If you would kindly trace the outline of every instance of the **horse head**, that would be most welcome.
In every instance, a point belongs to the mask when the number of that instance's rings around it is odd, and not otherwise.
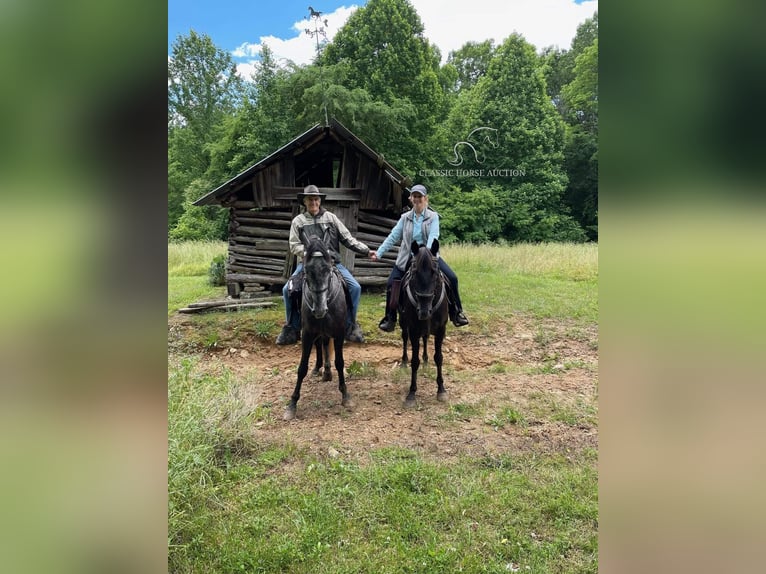
[[[409,295],[417,309],[418,320],[426,320],[430,318],[434,309],[434,302],[436,295],[441,293],[441,280],[438,267],[438,262],[436,258],[439,248],[438,240],[434,240],[430,250],[425,246],[420,246],[414,240],[411,245],[411,250],[413,255],[412,272],[409,284],[410,291]]]
[[[329,252],[321,240],[314,238],[309,241],[305,248],[303,264],[304,270],[304,286],[303,299],[304,303],[315,319],[323,319],[328,311],[328,295],[332,278],[333,262]]]

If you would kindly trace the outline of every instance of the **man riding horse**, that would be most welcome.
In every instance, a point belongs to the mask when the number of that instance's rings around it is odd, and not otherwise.
[[[364,339],[361,329],[356,320],[361,294],[361,286],[341,262],[339,251],[339,242],[354,252],[373,258],[375,252],[369,249],[367,245],[355,239],[337,216],[321,207],[321,199],[327,196],[314,185],[308,185],[303,192],[297,194],[297,198],[307,209],[292,220],[289,237],[289,251],[301,261],[304,255],[304,243],[302,239],[307,240],[313,237],[320,239],[329,251],[336,267],[343,276],[350,295],[351,308],[346,319],[346,340],[361,343]],[[293,344],[297,342],[301,324],[300,311],[294,304],[290,295],[291,287],[296,277],[304,268],[300,262],[295,271],[283,288],[286,316],[286,322],[276,340],[276,344],[281,345]]]

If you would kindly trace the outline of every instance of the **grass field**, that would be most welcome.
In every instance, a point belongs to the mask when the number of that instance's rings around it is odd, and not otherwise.
[[[470,349],[500,340],[503,332],[520,334],[522,324],[531,333],[524,347],[485,367],[446,369],[458,399],[440,411],[427,401],[413,415],[395,413],[388,403],[363,405],[355,417],[333,412],[322,401],[306,402],[306,419],[285,423],[278,418],[280,403],[252,398],[252,391],[275,380],[288,391],[293,375],[268,364],[276,351],[291,352],[271,344],[284,318],[281,306],[263,310],[185,317],[182,326],[173,321],[175,309],[198,299],[224,295],[224,288],[207,287],[207,269],[214,254],[225,252],[225,243],[169,245],[169,315],[174,333],[169,356],[168,406],[169,572],[262,572],[333,573],[478,572],[594,573],[598,570],[597,451],[593,444],[569,440],[579,432],[597,433],[596,365],[566,350],[575,344],[592,351],[597,342],[584,336],[597,324],[597,245],[444,246],[443,255],[460,277],[461,293],[472,325],[450,333],[454,344]],[[398,336],[377,332],[381,294],[364,293],[358,318],[370,342],[352,351],[370,358],[346,363],[353,386],[407,385],[406,372],[389,375],[385,364],[372,359],[374,349],[393,349]],[[404,439],[406,421],[420,421],[414,426],[457,440],[470,434],[494,441],[491,449],[457,447],[448,457]],[[392,430],[386,445],[360,449],[350,438],[363,430],[361,417],[372,422],[400,421],[400,431]],[[252,349],[250,358],[227,364],[215,349],[230,346]],[[317,450],[313,441],[325,424],[337,429],[337,436]],[[489,380],[509,383],[503,392],[491,397],[477,391]],[[538,444],[538,438],[553,433],[553,440]]]

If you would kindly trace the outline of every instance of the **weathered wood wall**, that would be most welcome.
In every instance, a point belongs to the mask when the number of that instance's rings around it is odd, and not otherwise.
[[[265,286],[280,286],[284,284],[294,268],[295,261],[288,249],[288,241],[290,225],[295,213],[294,208],[274,209],[257,209],[254,202],[242,200],[234,202],[230,209],[229,244],[226,276],[230,295],[237,297],[243,292],[259,292]],[[350,210],[342,219],[350,218],[357,223],[349,226],[352,235],[376,250],[396,223],[396,219],[370,213],[358,208],[358,203],[353,202],[343,207],[334,206],[333,210],[340,218],[343,210]],[[389,251],[380,262],[374,262],[365,257],[341,248],[343,261],[362,286],[380,286],[385,284],[398,252],[398,248]]]

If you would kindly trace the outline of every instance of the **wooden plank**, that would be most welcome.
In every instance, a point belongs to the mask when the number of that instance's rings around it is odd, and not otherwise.
[[[291,225],[291,221],[280,220],[264,218],[256,218],[250,217],[238,216],[232,221],[236,221],[240,225],[260,226],[268,228],[282,229],[289,230]]]
[[[327,203],[348,202],[359,202],[360,198],[358,195],[348,193],[332,193],[334,194],[329,194],[322,201],[323,204]],[[275,200],[286,201],[297,201],[295,194],[281,194],[275,192],[274,197]]]
[[[391,228],[372,224],[364,222],[360,219],[358,223],[358,228],[360,231],[373,233],[377,234],[381,234],[385,239],[388,235],[395,225],[395,224],[390,227]]]
[[[273,259],[281,262],[287,253],[287,249],[275,250],[261,249],[257,246],[255,247],[236,245],[229,245],[229,253],[249,255],[255,257],[262,257],[266,259]]]
[[[291,222],[293,216],[290,211],[260,210],[235,209],[234,214],[235,216],[250,217],[257,217],[265,219],[280,220]]]
[[[227,267],[227,272],[231,273],[252,274],[264,274],[282,277],[282,272],[281,268],[277,268],[262,266],[243,265],[237,264],[232,264]]]
[[[269,265],[245,263],[229,263],[227,266],[227,271],[247,273],[252,271],[255,272],[272,273],[282,275],[284,267],[275,265],[273,266]]]
[[[289,229],[281,230],[269,229],[261,227],[255,227],[240,225],[236,227],[236,235],[242,235],[253,236],[261,238],[280,239],[288,240],[289,236]]]
[[[267,239],[245,236],[238,236],[230,236],[230,246],[232,241],[239,245],[245,245],[250,244],[254,245],[256,249],[263,250],[275,251],[283,254],[287,252],[288,248],[288,240]]]
[[[179,309],[178,312],[186,314],[213,311],[237,311],[242,309],[261,308],[265,308],[274,306],[277,304],[272,301],[253,301],[245,300],[242,302],[230,302],[224,305],[212,307],[191,307],[191,306]]]
[[[380,276],[376,276],[362,277],[357,278],[358,283],[363,286],[385,286],[387,283],[387,275],[384,277]]]
[[[389,262],[374,262],[367,260],[360,259],[356,261],[355,268],[358,269],[386,269],[390,270],[392,268],[392,264]]]
[[[390,266],[386,268],[363,268],[357,267],[353,274],[356,277],[362,277],[375,276],[388,277],[390,273],[391,268]]]
[[[278,266],[283,266],[285,253],[282,253],[277,256],[254,257],[249,255],[244,255],[230,251],[228,262],[229,261],[233,263],[241,262],[245,262],[253,264],[260,264]]]
[[[271,285],[279,283],[284,283],[287,278],[281,275],[238,273],[227,273],[226,278],[227,282],[257,283]]]
[[[357,195],[357,200],[363,191],[363,188],[359,187],[319,187],[320,193],[328,194],[328,199],[332,196],[338,194],[347,195],[345,194]],[[292,193],[294,198],[295,198],[297,194],[303,192],[304,188],[300,187],[284,186],[274,185],[272,189],[276,193]]]
[[[359,215],[359,221],[376,225],[379,225],[386,228],[390,231],[395,226],[398,221],[398,217],[394,219],[389,217],[385,217],[373,214],[363,210],[360,210]]]
[[[361,232],[357,232],[355,235],[357,239],[363,242],[368,244],[373,243],[376,247],[383,243],[386,237],[385,235],[373,234]]]

